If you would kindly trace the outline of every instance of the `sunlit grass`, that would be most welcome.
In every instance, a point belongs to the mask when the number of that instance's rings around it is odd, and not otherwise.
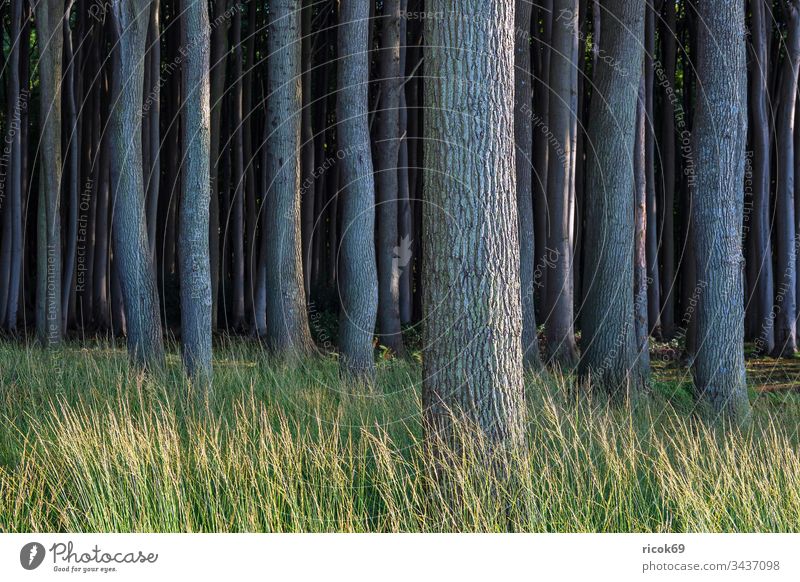
[[[144,378],[128,369],[124,352],[110,344],[85,349],[70,347],[51,353],[0,343],[0,531],[617,531],[797,531],[800,527],[800,463],[796,408],[771,399],[758,399],[753,423],[743,433],[709,426],[655,392],[651,402],[633,413],[567,390],[568,378],[528,379],[529,449],[512,459],[486,459],[492,452],[468,426],[461,427],[462,449],[447,464],[432,466],[420,427],[419,366],[415,363],[381,361],[377,386],[370,390],[339,381],[335,359],[321,359],[291,366],[270,360],[255,343],[224,342],[217,352],[214,402],[205,403],[191,396],[174,353],[163,376]]]

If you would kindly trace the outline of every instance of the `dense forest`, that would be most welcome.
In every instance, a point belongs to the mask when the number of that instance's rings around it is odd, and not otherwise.
[[[259,338],[274,355],[294,358],[335,351],[344,375],[370,380],[377,355],[404,358],[421,340],[426,414],[437,423],[453,407],[465,410],[498,439],[519,433],[523,371],[572,370],[596,389],[630,401],[647,393],[651,342],[679,339],[685,362],[692,364],[695,396],[715,413],[743,420],[749,415],[743,342],[753,342],[755,353],[789,359],[797,353],[800,217],[796,120],[800,50],[800,1],[579,0],[503,1],[344,0],[237,2],[226,0],[12,0],[2,3],[2,157],[0,161],[0,325],[7,336],[51,348],[66,340],[100,336],[125,338],[132,363],[154,369],[164,365],[165,337],[179,339],[188,376],[211,389],[213,333]]]

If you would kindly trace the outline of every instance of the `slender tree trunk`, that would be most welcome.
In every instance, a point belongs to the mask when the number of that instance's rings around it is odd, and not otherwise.
[[[11,229],[11,246],[9,291],[5,316],[6,328],[12,333],[16,332],[19,307],[23,247],[22,198],[23,167],[22,132],[23,110],[27,109],[28,91],[22,92],[20,80],[20,56],[23,39],[21,35],[23,27],[23,0],[11,0],[11,49],[6,65],[9,70],[7,137],[10,141],[10,162],[9,175],[6,188],[8,194]]]
[[[340,237],[339,282],[341,305],[339,340],[342,373],[358,377],[372,377],[375,372],[373,342],[378,304],[378,282],[374,241],[375,205],[375,190],[373,180],[373,163],[370,149],[368,80],[369,76],[368,42],[369,34],[369,2],[365,0],[353,0],[340,4],[340,19],[338,39],[338,77],[337,128],[339,147],[344,153],[339,163],[341,174],[341,191],[340,195],[342,230]]]
[[[313,346],[310,334],[303,279],[302,259],[300,182],[301,174],[300,148],[302,95],[301,90],[301,49],[300,0],[276,0],[270,7],[270,18],[268,42],[268,185],[266,209],[267,263],[267,303],[266,307],[268,340],[272,349],[282,355],[301,355],[310,352]]]
[[[550,130],[549,119],[550,89],[549,82],[552,47],[551,43],[553,16],[553,0],[541,0],[535,23],[534,36],[536,51],[534,85],[533,150],[533,181],[535,248],[535,268],[536,278],[534,282],[539,294],[537,321],[544,321],[550,315],[545,308],[547,301],[547,276],[552,265],[553,254],[548,247],[548,235],[550,228],[550,211],[547,198],[548,184],[549,146],[548,134]]]
[[[220,204],[219,200],[220,178],[220,148],[223,95],[225,88],[227,53],[227,29],[229,20],[226,16],[227,0],[214,0],[214,24],[212,32],[211,73],[211,144],[210,149],[212,186],[210,210],[210,252],[213,308],[212,309],[212,327],[216,329],[219,310],[218,303],[220,280]]]
[[[675,228],[676,154],[675,105],[678,98],[675,85],[676,81],[676,4],[665,0],[664,21],[660,36],[660,40],[663,68],[659,69],[660,74],[657,80],[663,90],[662,94],[663,110],[661,114],[661,162],[663,186],[663,199],[660,237],[662,298],[661,319],[662,335],[668,339],[674,336],[676,329],[676,318],[675,295],[677,287],[677,280],[675,266]]]
[[[697,7],[699,21],[707,33],[699,38],[696,60],[699,81],[704,89],[697,103],[693,137],[696,156],[697,178],[695,194],[694,237],[699,282],[707,282],[698,316],[698,346],[693,368],[696,393],[718,415],[723,414],[736,421],[745,419],[750,412],[747,390],[743,348],[744,335],[742,228],[744,175],[747,132],[747,88],[744,2],[715,3],[702,2]],[[797,23],[797,1],[792,15]],[[793,57],[795,61],[798,51],[796,42]]]
[[[61,140],[61,101],[64,4],[62,0],[38,0],[35,6],[36,13],[37,33],[40,42],[39,71],[41,107],[40,115],[42,132],[40,152],[40,181],[37,253],[37,339],[45,346],[52,346],[60,343],[62,335],[61,298],[61,237],[60,196],[62,173]]]
[[[142,168],[141,113],[143,97],[143,59],[147,35],[148,15],[146,0],[114,0],[112,5],[114,21],[118,43],[115,52],[115,61],[111,120],[112,178],[114,193],[112,228],[115,258],[125,307],[129,355],[134,363],[146,367],[161,367],[164,357],[162,333],[154,271],[149,251],[144,206],[144,186]]]
[[[66,116],[69,132],[67,139],[67,153],[68,175],[67,190],[69,194],[68,223],[66,238],[67,244],[61,293],[62,332],[66,332],[68,319],[71,293],[74,288],[75,269],[77,256],[79,190],[81,143],[79,129],[79,122],[76,98],[75,70],[77,66],[76,57],[72,43],[71,29],[69,24],[70,14],[74,5],[74,0],[70,0],[66,5],[63,24],[63,46],[64,58],[67,66],[63,83],[63,89],[66,93],[64,101],[67,109]]]
[[[593,384],[615,395],[636,398],[644,383],[638,361],[634,317],[633,267],[634,233],[634,174],[631,156],[635,140],[637,97],[643,59],[644,15],[645,4],[637,0],[609,0],[605,5],[607,17],[604,21],[601,50],[606,57],[597,61],[588,141],[594,145],[587,153],[587,214],[586,245],[586,306],[582,318],[584,338],[581,374]]]
[[[787,53],[783,64],[780,97],[776,127],[777,168],[776,181],[776,231],[778,284],[776,300],[779,304],[775,320],[775,355],[789,357],[797,351],[796,323],[797,318],[796,295],[797,265],[797,250],[795,216],[794,135],[795,125],[796,96],[798,88],[798,67],[800,63],[800,16],[797,9],[800,2],[794,0],[789,11],[788,39],[786,45]]]
[[[645,51],[644,80],[645,84],[645,121],[646,219],[646,258],[647,262],[646,283],[648,324],[649,332],[658,340],[662,339],[660,307],[661,305],[658,251],[658,233],[656,228],[657,216],[656,187],[655,121],[654,108],[654,91],[656,42],[655,41],[655,21],[656,7],[651,0],[646,12]]]
[[[451,414],[462,414],[483,430],[494,445],[522,445],[524,411],[521,295],[514,138],[514,5],[503,0],[468,0],[460,2],[456,13],[448,0],[433,0],[425,6],[446,16],[426,22],[425,38],[430,47],[426,54],[425,100],[427,111],[424,123],[426,204],[424,211],[424,304],[426,317],[423,398],[424,413],[430,428],[449,440]],[[453,146],[470,142],[470,148]]]
[[[556,260],[548,271],[547,288],[547,303],[548,316],[545,324],[549,356],[552,362],[567,368],[577,365],[578,355],[574,332],[573,269],[573,230],[575,195],[575,151],[577,135],[577,112],[575,108],[577,92],[577,78],[573,73],[577,56],[578,44],[579,0],[555,0],[549,85],[551,89],[549,111],[550,150],[548,165],[548,193],[550,224],[548,235],[548,249]]]
[[[245,269],[244,246],[244,204],[245,190],[243,108],[243,54],[241,38],[242,9],[237,9],[234,13],[232,31],[233,86],[231,90],[232,108],[232,181],[234,190],[229,220],[232,224],[231,237],[231,269],[232,287],[230,327],[236,330],[242,329],[245,319]]]
[[[377,236],[377,258],[379,299],[378,320],[380,342],[396,354],[403,355],[404,351],[400,317],[400,273],[411,266],[411,239],[398,240],[398,200],[399,196],[398,165],[400,129],[399,124],[399,113],[401,85],[400,56],[400,0],[384,0],[381,24],[381,48],[378,59],[380,100],[376,130],[375,159],[378,231]]]
[[[519,225],[521,293],[522,315],[523,319],[522,334],[524,361],[527,368],[538,369],[541,365],[537,332],[535,301],[535,246],[533,200],[533,127],[531,57],[530,36],[528,32],[531,27],[532,5],[528,0],[516,0],[515,25],[517,31],[515,38],[515,101],[514,130],[516,149],[516,176]]]
[[[212,371],[211,314],[212,309],[209,248],[209,210],[211,183],[210,176],[210,74],[209,70],[210,38],[209,20],[206,0],[185,0],[182,22],[182,42],[185,55],[183,70],[183,115],[184,179],[180,215],[179,255],[181,288],[181,334],[183,362],[189,376],[209,387]]]
[[[153,261],[156,261],[157,219],[159,200],[160,176],[160,153],[161,149],[160,132],[160,84],[161,78],[160,45],[161,41],[160,30],[160,0],[153,0],[151,8],[149,30],[149,45],[147,49],[149,84],[150,91],[146,94],[148,100],[145,106],[147,110],[146,120],[149,137],[148,150],[144,152],[148,159],[148,172],[146,176],[147,183],[146,188],[148,239],[150,253]]]
[[[634,192],[635,202],[634,273],[634,317],[636,332],[637,353],[640,372],[645,378],[649,375],[649,342],[650,330],[648,313],[649,313],[648,257],[647,252],[648,232],[652,229],[648,220],[648,198],[647,135],[648,131],[646,71],[641,77],[637,110],[637,124],[634,151],[634,165],[635,185]]]

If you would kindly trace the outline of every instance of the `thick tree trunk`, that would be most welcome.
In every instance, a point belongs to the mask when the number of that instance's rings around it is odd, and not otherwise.
[[[444,18],[426,20],[426,51],[424,145],[426,201],[423,214],[425,270],[424,275],[425,336],[423,406],[428,427],[447,441],[451,436],[451,414],[463,415],[477,425],[494,445],[521,445],[524,422],[522,331],[516,177],[514,143],[514,5],[504,0],[461,0],[456,7],[452,0],[433,0],[425,5],[430,10],[443,12]]]
[[[118,42],[116,47],[112,102],[113,106],[110,125],[112,180],[114,191],[112,228],[115,258],[125,307],[129,355],[134,363],[146,367],[161,367],[164,357],[162,333],[154,271],[149,251],[144,205],[144,187],[142,166],[141,113],[143,102],[143,59],[147,35],[148,15],[146,0],[114,0],[112,4],[115,30]]]
[[[340,4],[340,21],[338,35],[338,77],[337,128],[339,149],[344,153],[340,162],[341,180],[341,226],[339,262],[339,286],[341,297],[339,344],[341,352],[341,369],[347,375],[369,378],[375,374],[373,341],[378,305],[378,287],[376,258],[374,242],[375,194],[368,122],[369,116],[368,90],[369,62],[367,51],[369,4],[368,0],[353,0]]]
[[[183,363],[189,376],[201,382],[206,387],[210,386],[212,367],[211,313],[212,307],[209,250],[209,206],[211,194],[210,165],[210,76],[209,68],[210,40],[209,19],[205,0],[187,0],[183,10],[182,27],[182,43],[185,56],[183,67],[183,122],[184,171],[182,199],[180,209],[179,247],[181,310],[181,336]]]
[[[533,204],[533,129],[531,51],[529,32],[531,27],[532,5],[528,0],[518,0],[516,4],[515,25],[517,32],[515,36],[515,99],[514,132],[516,148],[516,178],[519,227],[521,294],[523,325],[522,336],[525,367],[537,370],[541,365],[537,332],[535,301],[535,234]]]
[[[608,19],[604,19],[601,51],[607,58],[598,59],[589,130],[589,141],[594,147],[587,152],[587,214],[586,245],[586,304],[583,315],[583,353],[580,373],[593,384],[614,395],[636,398],[642,387],[643,379],[638,363],[634,317],[633,271],[634,231],[634,175],[631,155],[634,149],[638,91],[643,59],[644,14],[645,4],[637,0],[610,0],[606,5]]]
[[[377,120],[375,154],[375,177],[377,201],[377,259],[379,296],[378,323],[380,343],[396,354],[403,355],[404,351],[400,317],[400,279],[402,271],[411,267],[411,256],[410,239],[399,240],[398,233],[399,184],[398,180],[399,130],[399,114],[401,83],[400,58],[400,0],[384,0],[381,24],[381,48],[378,59],[380,100]]]
[[[723,414],[737,421],[745,419],[750,411],[747,390],[743,348],[744,336],[742,228],[747,117],[746,47],[743,32],[745,22],[743,2],[699,3],[697,8],[699,20],[705,32],[699,39],[696,66],[703,91],[698,100],[693,135],[697,177],[695,193],[694,235],[698,280],[706,283],[697,321],[698,344],[693,369],[696,393],[718,415]]]
[[[149,92],[147,93],[146,114],[145,120],[148,125],[149,147],[144,153],[148,160],[148,172],[146,176],[147,183],[146,190],[148,239],[150,254],[156,262],[157,218],[159,199],[160,177],[160,153],[161,149],[160,134],[160,88],[161,74],[160,45],[161,41],[160,30],[160,0],[153,0],[151,8],[149,30],[149,42],[147,55],[148,61],[147,73],[149,77]]]
[[[37,338],[43,346],[52,346],[60,343],[62,337],[61,296],[61,282],[62,278],[60,198],[62,173],[61,140],[61,95],[64,4],[62,0],[38,0],[35,6],[38,39],[47,39],[40,44],[39,69],[41,108],[40,114],[42,137],[39,151],[40,167],[40,182],[37,249],[37,301],[36,320]]]
[[[549,111],[550,148],[548,166],[548,193],[550,224],[548,235],[548,248],[554,259],[547,276],[547,316],[545,328],[550,361],[568,369],[578,364],[578,354],[574,335],[573,268],[573,234],[575,194],[575,153],[577,134],[577,113],[576,109],[577,79],[574,73],[578,47],[579,0],[555,0],[554,5],[554,16],[549,84],[551,89]]]
[[[796,304],[797,256],[795,213],[794,139],[796,102],[798,83],[798,67],[800,63],[800,16],[797,11],[799,2],[795,0],[789,10],[789,30],[782,72],[780,98],[776,123],[777,172],[776,177],[776,235],[777,301],[779,305],[775,319],[775,355],[789,357],[797,351],[797,308]]]
[[[310,352],[313,347],[309,329],[303,278],[301,238],[300,162],[301,114],[302,103],[301,86],[301,49],[300,0],[278,0],[271,5],[268,44],[268,68],[268,189],[266,196],[267,275],[267,329],[269,344],[274,351],[282,355],[300,355]]]

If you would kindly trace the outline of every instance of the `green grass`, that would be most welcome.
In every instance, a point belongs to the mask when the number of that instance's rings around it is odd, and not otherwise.
[[[528,379],[529,451],[511,460],[514,479],[504,479],[479,435],[462,426],[463,450],[444,467],[431,465],[420,427],[419,364],[381,360],[377,385],[372,390],[340,382],[333,357],[290,366],[269,360],[256,344],[223,342],[217,349],[214,403],[200,405],[182,378],[177,354],[170,354],[168,370],[160,377],[142,377],[129,369],[124,352],[114,345],[71,346],[49,353],[0,342],[0,531],[228,532],[341,531],[355,532],[392,531],[797,531],[800,527],[800,460],[797,431],[800,414],[794,398],[757,398],[753,423],[744,431],[726,431],[695,419],[679,385],[656,378],[652,399],[632,413],[568,389],[569,378]],[[441,479],[431,479],[435,467]]]

